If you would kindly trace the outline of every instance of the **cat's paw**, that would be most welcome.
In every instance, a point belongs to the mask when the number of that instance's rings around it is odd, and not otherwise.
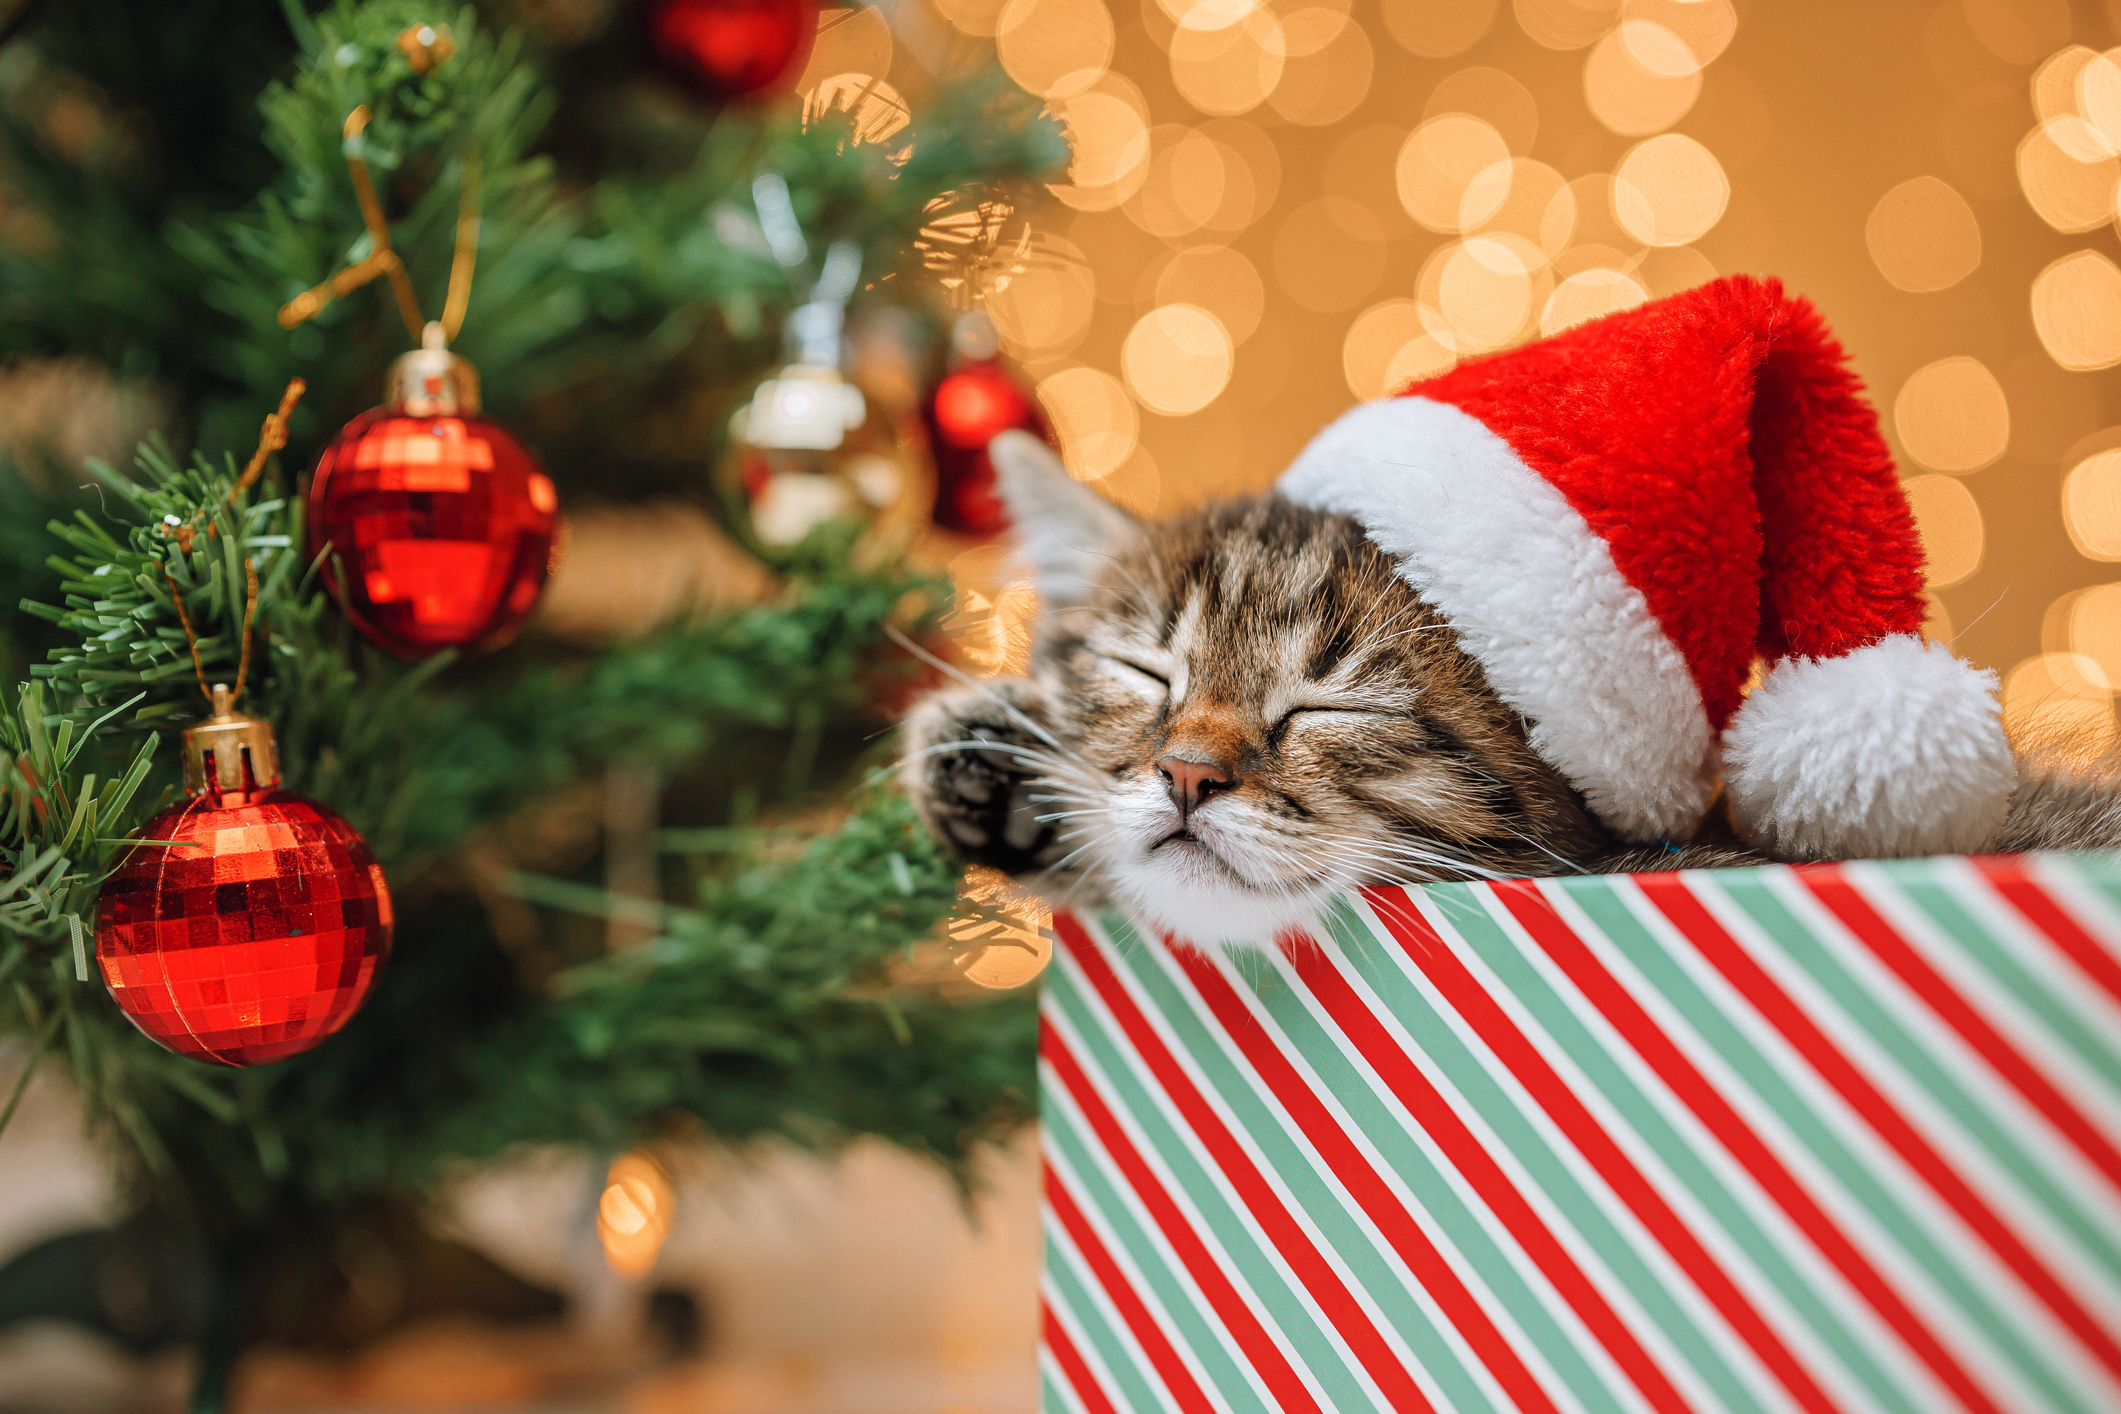
[[[905,724],[907,754],[902,772],[905,787],[931,830],[962,858],[1019,878],[1043,872],[1062,855],[1055,823],[1038,818],[1054,807],[1040,799],[1040,764],[1047,755],[1036,731],[1027,726],[1022,690],[1005,681],[992,686],[938,693],[918,704]]]

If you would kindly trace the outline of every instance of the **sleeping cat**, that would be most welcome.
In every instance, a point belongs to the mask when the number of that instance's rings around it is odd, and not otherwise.
[[[967,861],[992,866],[1060,905],[1122,904],[1158,926],[1195,941],[1262,940],[1307,919],[1326,894],[1378,883],[1724,866],[1763,862],[1714,813],[1693,838],[1639,846],[1617,839],[1528,741],[1528,723],[1500,699],[1448,625],[1352,520],[1267,495],[1217,503],[1163,522],[1141,523],[1072,478],[1043,442],[1008,433],[993,447],[1002,489],[1036,579],[1042,610],[1027,675],[943,690],[922,701],[908,718],[904,784],[932,830]],[[2121,794],[2109,779],[2028,766],[1995,849],[2121,846]]]

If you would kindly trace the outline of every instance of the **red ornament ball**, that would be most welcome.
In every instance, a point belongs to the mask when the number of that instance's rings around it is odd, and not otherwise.
[[[294,794],[269,790],[204,793],[150,821],[141,831],[142,839],[180,841],[176,846],[143,844],[135,850],[102,889],[97,930],[97,960],[114,1000],[143,1033],[178,1054],[237,1067],[274,1061],[305,1051],[340,1029],[365,1000],[390,949],[393,911],[383,873],[357,831],[329,810]]]
[[[1050,440],[1050,432],[1034,401],[997,361],[969,362],[942,378],[923,406],[937,472],[935,522],[961,533],[979,536],[998,534],[1009,525],[1006,509],[997,493],[994,470],[986,449],[993,437],[1004,430],[1021,429]]]
[[[332,546],[327,570],[350,619],[372,642],[403,658],[420,658],[450,646],[493,646],[509,638],[533,610],[549,571],[557,519],[557,492],[536,458],[501,425],[474,415],[415,415],[402,408],[377,408],[350,422],[320,460],[312,484],[307,524],[311,553]]]
[[[657,56],[682,79],[711,98],[730,98],[762,93],[795,76],[808,54],[818,26],[817,0],[655,0],[648,12],[648,31]]]

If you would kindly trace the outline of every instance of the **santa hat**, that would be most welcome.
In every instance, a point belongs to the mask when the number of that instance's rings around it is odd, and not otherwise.
[[[1531,743],[1613,831],[1632,840],[1683,840],[1697,826],[1721,773],[1740,830],[1783,858],[1888,856],[1980,850],[1999,827],[2017,774],[1998,719],[1994,678],[1924,640],[1923,551],[1874,413],[1817,313],[1772,282],[1732,276],[1476,362],[1346,413],[1307,446],[1278,484],[1291,500],[1355,517],[1453,627],[1496,691],[1528,721]],[[1757,656],[1769,670],[1748,696],[1744,689]]]

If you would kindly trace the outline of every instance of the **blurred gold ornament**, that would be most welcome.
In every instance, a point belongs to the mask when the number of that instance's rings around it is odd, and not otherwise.
[[[2009,443],[2010,411],[2001,385],[1983,363],[1971,357],[1959,356],[1933,362],[1911,374],[1894,401],[1893,418],[1902,449],[1915,461],[1935,471],[1965,473],[1985,467],[2002,455]]]
[[[794,85],[794,92],[807,97],[825,80],[846,73],[888,75],[895,52],[890,28],[879,9],[872,5],[859,8],[829,8],[818,13],[817,30],[808,58]]]
[[[882,79],[866,73],[850,72],[825,77],[805,96],[801,118],[806,131],[830,115],[845,114],[851,125],[851,145],[882,145],[909,126],[913,118],[903,95]],[[892,155],[900,160],[911,153],[909,147]]]
[[[989,868],[974,865],[962,882],[958,907],[946,926],[955,962],[962,975],[979,986],[1000,990],[1011,989],[1032,982],[1044,971],[1052,956],[1051,907],[1019,891],[1007,877]]]
[[[611,1163],[597,1209],[597,1231],[609,1266],[622,1277],[637,1278],[646,1275],[654,1266],[675,1216],[675,1195],[663,1166],[645,1150],[634,1150]]]
[[[449,27],[418,24],[406,28],[397,35],[396,45],[416,75],[425,75],[438,65],[452,57],[457,49]]]
[[[1065,98],[1087,91],[1103,74],[1113,57],[1115,38],[1114,20],[1102,0],[1009,0],[1000,15],[995,37],[997,54],[1005,70],[1025,89],[1050,99]]]
[[[2085,458],[2072,467],[2064,478],[2062,496],[2065,528],[2079,553],[2092,560],[2121,562],[2121,450],[2107,450]]]
[[[1122,350],[1122,365],[1129,386],[1146,407],[1166,415],[1179,416],[1195,413],[1219,396],[1228,383],[1234,363],[1234,346],[1227,331],[1211,312],[1191,304],[1172,304],[1153,309],[1139,319],[1127,335]]]
[[[1953,476],[1932,474],[1919,476],[1904,481],[1904,490],[1915,518],[1926,562],[1928,585],[1941,589],[1969,578],[1980,566],[1985,536],[1982,514],[1970,490]]]
[[[1021,672],[1028,663],[1032,627],[1037,611],[1036,591],[1029,582],[1003,578],[1010,568],[1008,551],[997,545],[983,545],[955,557],[948,566],[954,589],[953,609],[939,625],[975,676],[988,677]]]
[[[2066,369],[2084,371],[2105,368],[2121,362],[2121,271],[2104,255],[2087,249],[2055,260],[2036,277],[2031,290],[2032,316],[2040,341],[2057,364]]]
[[[969,308],[993,289],[1004,288],[1031,262],[1034,235],[1030,224],[1007,202],[980,192],[948,192],[931,200],[923,210],[923,224],[912,245],[922,255],[924,267],[950,295],[954,308]]]
[[[1982,244],[1980,228],[1972,208],[1954,188],[1935,176],[1920,176],[1895,186],[1879,199],[1866,224],[1866,243],[1875,264],[1890,284],[1907,292],[1929,292],[1948,288],[1970,275],[1981,264]]]

